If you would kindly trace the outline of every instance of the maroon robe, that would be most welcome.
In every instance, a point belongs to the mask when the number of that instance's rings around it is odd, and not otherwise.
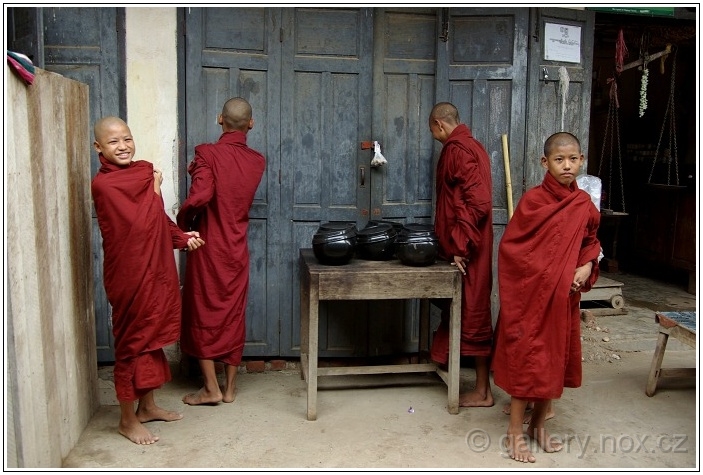
[[[490,356],[493,334],[491,308],[493,233],[492,206],[492,182],[489,157],[484,148],[472,135],[470,129],[461,123],[452,132],[443,146],[437,166],[435,231],[438,237],[441,257],[452,263],[455,255],[469,258],[465,274],[462,278],[461,355],[474,356]],[[430,358],[439,363],[446,364],[448,360],[448,310],[446,305],[442,312],[442,320],[433,340]]]
[[[104,258],[103,270],[105,291],[112,308],[112,321],[115,349],[114,379],[118,401],[134,401],[171,379],[170,369],[162,348],[177,341],[179,335],[181,306],[179,281],[173,249],[187,247],[188,238],[165,213],[162,197],[154,191],[153,164],[146,161],[135,161],[126,166],[113,164],[100,155],[101,168],[92,181],[91,190],[103,242]]]
[[[188,196],[178,213],[177,221],[182,228],[199,231],[206,244],[195,253],[188,255],[183,293],[183,310],[181,347],[184,352],[199,359],[219,360],[231,365],[239,365],[245,342],[245,322],[249,277],[249,254],[247,242],[248,216],[256,191],[265,169],[265,160],[262,154],[246,146],[246,134],[240,131],[224,132],[216,144],[201,144],[195,148],[195,156],[188,169],[192,181]]]
[[[496,341],[492,363],[495,384],[512,396],[524,399],[556,399],[561,396],[564,387],[580,387],[582,378],[580,330],[580,292],[570,292],[576,268],[592,261],[594,269],[581,291],[586,293],[597,280],[599,273],[597,259],[601,248],[596,235],[600,220],[600,214],[585,191],[579,189],[575,181],[568,189],[547,172],[542,184],[533,188],[523,195],[513,216],[509,222],[499,245],[498,266],[499,288],[501,306],[496,328]]]

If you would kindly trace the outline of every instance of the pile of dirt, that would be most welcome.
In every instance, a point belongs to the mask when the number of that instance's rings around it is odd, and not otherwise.
[[[581,321],[582,362],[585,364],[596,364],[617,363],[621,358],[619,354],[607,348],[606,345],[610,340],[608,328],[598,326],[597,320],[594,314],[587,310],[582,310],[581,315]]]

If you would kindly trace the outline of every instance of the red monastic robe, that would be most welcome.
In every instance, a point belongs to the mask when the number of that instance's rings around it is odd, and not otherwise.
[[[265,160],[262,154],[246,146],[246,134],[240,131],[224,132],[216,144],[201,144],[195,148],[195,157],[187,169],[192,178],[189,194],[178,213],[177,221],[182,228],[199,231],[206,244],[196,252],[188,255],[183,293],[183,311],[181,347],[184,352],[199,359],[212,359],[239,366],[245,342],[245,322],[249,277],[249,255],[247,236],[250,208],[265,168]]]
[[[461,124],[454,129],[444,144],[437,166],[435,231],[438,237],[441,257],[452,263],[454,254],[469,258],[466,273],[462,278],[461,355],[488,356],[491,351],[493,333],[491,310],[493,233],[492,206],[492,181],[489,157],[483,146],[474,138],[466,125]],[[444,308],[441,323],[434,337],[431,350],[431,358],[438,363],[446,364],[448,360],[448,309]]]
[[[114,380],[118,401],[134,401],[171,379],[170,369],[162,348],[177,341],[179,335],[181,305],[179,281],[173,249],[187,247],[188,238],[165,213],[163,199],[154,190],[153,164],[146,161],[134,161],[125,167],[113,164],[100,155],[101,168],[92,181],[92,195],[103,242],[104,258],[103,270],[105,291],[112,308],[112,320],[115,350]]]
[[[564,387],[580,387],[582,379],[580,329],[580,292],[571,292],[575,269],[589,262],[593,262],[593,271],[581,291],[588,292],[600,274],[597,261],[601,246],[596,236],[600,220],[600,214],[585,191],[579,189],[575,181],[568,189],[547,173],[542,184],[533,188],[523,195],[513,216],[509,222],[499,245],[498,266],[499,290],[501,306],[496,328],[496,340],[492,365],[495,383],[512,396],[524,399],[556,399],[561,396]]]

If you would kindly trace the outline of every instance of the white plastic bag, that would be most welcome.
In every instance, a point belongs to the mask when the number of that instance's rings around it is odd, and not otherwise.
[[[602,183],[599,177],[586,174],[582,174],[575,179],[579,188],[587,192],[590,196],[593,203],[600,212],[600,207],[602,187]],[[602,246],[597,261],[600,262],[604,256]]]
[[[578,187],[589,193],[590,196],[593,203],[600,212],[601,195],[602,189],[602,183],[599,177],[586,174],[582,174],[577,177],[576,180]]]
[[[378,167],[388,162],[382,154],[380,144],[376,141],[374,141],[374,156],[370,163],[372,167]]]

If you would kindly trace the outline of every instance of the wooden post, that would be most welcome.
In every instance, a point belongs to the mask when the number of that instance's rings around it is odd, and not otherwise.
[[[502,133],[502,145],[503,151],[506,182],[507,199],[508,219],[512,218],[513,210],[512,187],[511,181],[510,162],[507,135]]]

